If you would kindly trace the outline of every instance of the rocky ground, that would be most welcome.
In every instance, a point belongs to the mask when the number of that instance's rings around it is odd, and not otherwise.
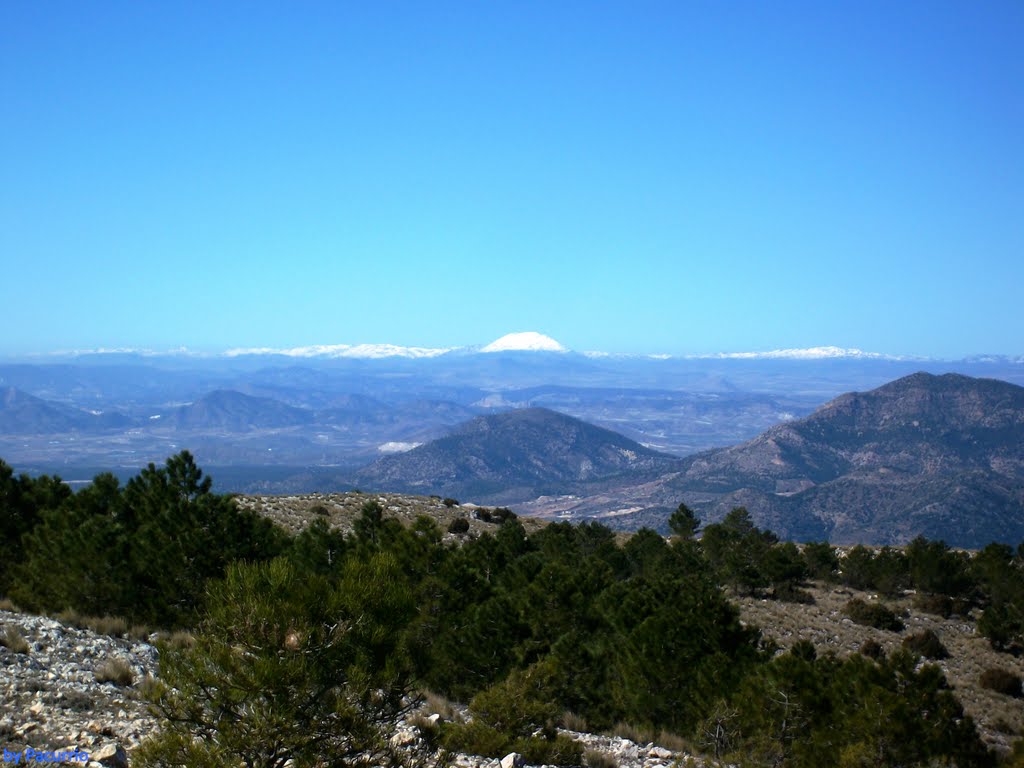
[[[131,750],[158,727],[158,722],[145,705],[143,692],[158,668],[158,650],[149,642],[107,636],[66,625],[54,619],[0,609],[0,749],[24,755],[26,751],[89,754],[87,764],[64,759],[63,763],[98,768],[127,768]],[[626,738],[565,730],[566,734],[580,741],[588,752],[602,757],[601,768],[663,768],[686,761],[688,756],[651,742],[640,743]],[[451,757],[451,764],[461,768],[518,768],[522,762],[458,754]],[[395,744],[412,745],[418,739],[415,725],[402,722],[395,733]],[[457,717],[459,711],[432,712],[429,700],[418,716]],[[120,675],[117,681],[103,681],[112,674]],[[698,759],[689,764],[704,765]]]
[[[139,689],[156,670],[158,654],[153,646],[143,642],[106,636],[68,626],[49,618],[0,610],[0,749],[24,754],[27,749],[39,751],[78,751],[90,754],[89,766],[126,766],[125,752],[140,742],[156,726],[141,699]]]
[[[465,518],[470,526],[467,535],[477,536],[485,532],[496,533],[499,524],[480,519],[476,512],[492,509],[468,503],[446,505],[440,497],[397,494],[374,494],[352,491],[326,494],[316,493],[285,496],[263,495],[243,495],[235,497],[239,508],[253,510],[269,518],[292,533],[297,533],[318,517],[324,519],[332,527],[347,533],[351,532],[364,504],[373,500],[383,507],[385,517],[395,518],[409,525],[420,515],[425,515],[437,521],[442,531],[446,531],[451,522],[458,518]],[[527,517],[519,518],[529,533],[547,524],[543,521]]]

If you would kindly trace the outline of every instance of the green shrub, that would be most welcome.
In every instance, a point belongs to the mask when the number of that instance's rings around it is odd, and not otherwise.
[[[526,737],[541,728],[553,734],[558,712],[556,704],[549,692],[550,686],[550,673],[545,666],[535,665],[524,670],[513,670],[506,679],[477,694],[470,703],[470,711],[475,718],[513,737]]]
[[[929,628],[906,638],[902,641],[902,647],[926,658],[935,660],[949,658],[949,653],[936,633]]]
[[[812,542],[804,545],[802,555],[810,578],[826,581],[833,581],[837,580],[840,563],[833,547],[827,542]]]
[[[902,621],[887,607],[879,603],[868,603],[858,598],[853,598],[844,606],[843,611],[851,620],[858,624],[884,630],[898,632],[904,629]]]
[[[582,746],[568,737],[555,735],[555,725],[559,715],[556,700],[552,692],[553,672],[550,664],[538,663],[524,669],[515,669],[504,679],[477,694],[469,704],[473,720],[466,724],[448,723],[442,727],[441,743],[449,750],[467,752],[487,757],[501,757],[510,752],[520,752],[530,765],[582,765]]]
[[[879,660],[885,658],[885,653],[884,649],[880,643],[873,639],[867,639],[861,646],[859,650],[860,654],[868,658]]]
[[[500,524],[509,520],[513,520],[517,518],[516,514],[506,507],[496,507],[492,512],[492,518]]]
[[[980,683],[982,687],[1010,697],[1018,698],[1022,697],[1022,680],[1020,676],[1003,668],[989,668],[980,675]]]
[[[997,650],[1004,651],[1012,651],[1018,645],[1024,631],[1024,623],[1018,606],[1014,605],[1012,601],[1002,600],[995,600],[983,612],[977,624],[978,631],[984,636],[988,638],[992,647]]]
[[[808,591],[800,588],[795,584],[791,582],[784,582],[775,586],[772,593],[773,599],[783,602],[799,604],[813,604],[815,601],[813,595]]]
[[[449,751],[485,757],[502,757],[508,752],[507,748],[510,743],[510,739],[496,729],[478,720],[467,723],[444,723],[441,732],[441,744]]]
[[[411,689],[412,662],[420,640],[408,632],[409,623],[417,616],[417,605],[397,559],[388,552],[370,552],[364,560],[349,560],[336,581],[301,573],[284,557],[264,564],[232,564],[224,581],[212,583],[205,602],[206,613],[192,645],[176,649],[167,643],[160,647],[160,677],[164,683],[153,703],[164,722],[162,729],[133,753],[132,766],[203,765],[273,765],[285,750],[299,764],[348,765],[348,756],[359,752],[375,762],[388,750],[387,738],[399,713],[417,701]]]
[[[448,527],[448,532],[454,534],[464,534],[468,532],[470,527],[469,520],[463,517],[459,517],[452,520]]]
[[[922,612],[946,618],[953,614],[953,599],[945,595],[923,594],[919,594],[914,599],[913,604],[916,609]]]
[[[442,502],[445,507],[450,509],[455,506],[459,506],[459,501],[453,498],[445,497]]]
[[[498,507],[491,510],[482,507],[475,510],[474,515],[478,520],[488,523],[500,525],[509,520],[513,520],[517,519],[517,515],[508,508],[504,507]]]
[[[583,765],[583,745],[565,735],[558,735],[551,739],[533,737],[523,738],[514,741],[510,750],[522,754],[526,763],[532,765],[579,766]]]
[[[6,595],[16,584],[13,571],[23,560],[25,541],[39,525],[44,511],[58,508],[72,495],[70,487],[61,481],[60,477],[44,475],[34,479],[24,473],[16,476],[10,466],[0,459],[0,540],[4,547],[0,562],[0,594]],[[20,596],[11,592],[10,596],[21,604],[30,607]],[[60,552],[62,561],[67,552]]]
[[[491,512],[488,508],[482,508],[482,507],[475,510],[474,515],[477,519],[483,522],[488,523],[493,522],[493,517]]]
[[[945,543],[940,541],[929,541],[918,535],[905,549],[913,584],[916,589],[929,593],[954,597],[968,593],[974,584],[974,580],[969,572],[969,558],[965,553],[951,551]]]

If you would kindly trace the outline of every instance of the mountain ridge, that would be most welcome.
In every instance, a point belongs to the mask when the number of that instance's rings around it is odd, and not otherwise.
[[[637,470],[669,465],[678,459],[645,447],[615,432],[549,409],[534,407],[481,416],[459,426],[450,434],[401,454],[384,457],[355,473],[354,482],[374,488],[464,497],[471,494],[474,500],[488,502],[494,499],[507,503],[540,495],[553,489],[563,492],[575,484]]]
[[[1006,382],[948,374],[915,373],[869,391],[842,394],[806,417],[780,424],[739,445],[705,451],[679,460],[671,472],[652,482],[644,494],[628,488],[600,489],[575,505],[580,512],[591,502],[608,509],[633,505],[646,512],[632,521],[663,524],[668,512],[683,499],[708,520],[721,519],[732,507],[745,506],[757,523],[788,539],[827,539],[835,543],[899,544],[921,534],[961,546],[981,546],[993,540],[1015,543],[1024,538],[1024,388]],[[552,512],[534,503],[533,511]],[[627,516],[616,521],[628,526]]]

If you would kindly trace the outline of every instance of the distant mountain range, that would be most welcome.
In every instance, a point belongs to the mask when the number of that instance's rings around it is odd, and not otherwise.
[[[404,453],[383,458],[356,473],[353,482],[364,487],[423,494],[435,494],[481,502],[512,503],[551,493],[564,494],[589,481],[670,466],[676,458],[650,449],[617,433],[544,408],[526,408],[505,413],[479,417],[459,427],[451,434]]]
[[[144,348],[127,347],[68,350],[34,355],[20,359],[36,361],[46,357],[55,360],[104,358],[122,360],[134,358],[162,359],[171,358],[192,358],[196,359],[229,358],[357,359],[378,360],[391,358],[428,359],[449,355],[454,356],[502,352],[544,352],[571,353],[570,349],[551,337],[535,331],[509,333],[487,344],[453,347],[430,347],[408,346],[390,343],[362,344],[322,344],[291,347],[236,347],[218,353],[192,351],[184,347],[160,351]],[[812,347],[688,354],[638,354],[585,351],[578,354],[596,358],[704,359],[771,360],[833,360],[838,359],[903,361],[928,359],[920,356],[873,352],[830,345]],[[1024,363],[1024,356],[978,355],[972,359]]]
[[[994,442],[999,432],[974,433],[940,421],[942,408],[917,418],[940,447],[893,445],[889,432],[863,448],[825,416],[838,405],[803,420],[843,392],[870,390],[918,372],[1003,380],[992,386],[1024,385],[1024,361],[1017,357],[981,356],[955,362],[904,360],[832,347],[695,358],[578,353],[539,333],[512,334],[485,346],[403,356],[390,349],[356,349],[244,350],[233,356],[147,355],[122,351],[0,364],[0,457],[20,471],[49,472],[80,481],[108,468],[126,475],[188,447],[223,490],[294,493],[368,487],[387,476],[358,471],[387,455],[398,459],[480,417],[498,417],[519,409],[545,408],[615,432],[647,451],[677,456],[675,463],[603,464],[601,455],[572,454],[577,470],[585,457],[598,469],[588,474],[560,464],[543,441],[558,445],[558,430],[532,436],[520,425],[517,440],[524,456],[530,442],[551,471],[547,474],[504,472],[489,460],[481,477],[474,477],[449,454],[447,465],[435,456],[432,472],[448,472],[436,491],[473,501],[515,499],[517,511],[573,517],[600,515],[613,526],[664,525],[666,514],[684,498],[712,520],[735,504],[747,504],[762,522],[789,536],[889,540],[927,527],[924,521],[980,509],[977,537],[965,519],[961,541],[979,540],[995,530],[1007,541],[1015,538],[1019,474],[1011,439],[1003,453],[971,458],[969,447]],[[982,413],[997,413],[996,405],[978,395]],[[966,433],[956,450],[944,441]]]

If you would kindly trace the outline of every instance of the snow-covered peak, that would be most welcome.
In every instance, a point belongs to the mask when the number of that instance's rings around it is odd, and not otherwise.
[[[510,333],[492,342],[481,349],[482,352],[525,351],[536,351],[567,352],[566,348],[554,339],[539,333],[530,331],[528,332]]]

